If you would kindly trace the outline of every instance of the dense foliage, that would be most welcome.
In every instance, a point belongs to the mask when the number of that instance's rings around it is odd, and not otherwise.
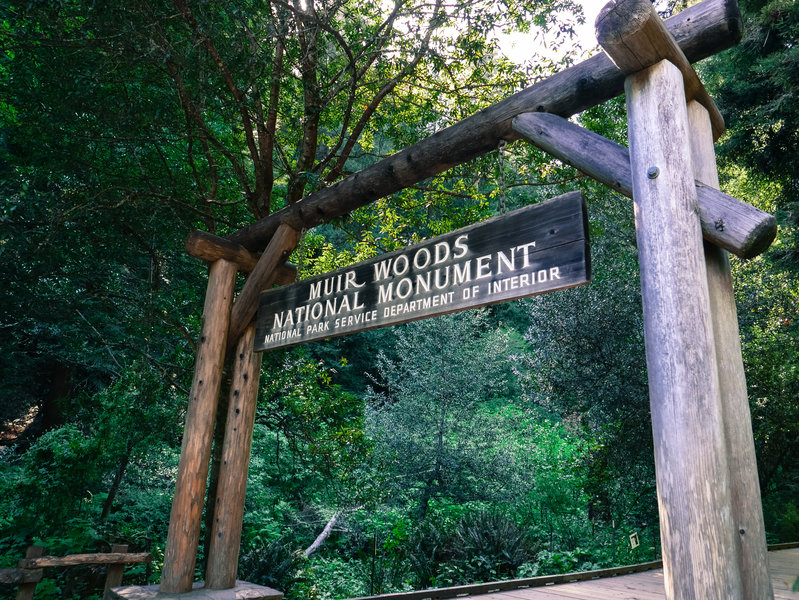
[[[580,9],[566,0],[360,3],[346,0],[236,1],[137,0],[119,5],[75,0],[11,2],[0,9],[0,379],[0,567],[14,565],[31,542],[41,542],[52,555],[105,550],[118,541],[155,555],[153,565],[127,569],[127,581],[158,582],[207,269],[182,251],[184,236],[197,227],[223,236],[496,101],[575,60],[569,36]],[[519,142],[306,233],[293,259],[304,278],[573,189],[581,189],[588,198],[594,278],[589,286],[484,309],[264,355],[243,530],[239,577],[285,590],[291,600],[338,598],[608,566],[653,558],[660,552],[634,227],[630,202]],[[781,235],[765,256],[733,265],[769,540],[799,540],[799,271],[797,259],[797,3],[747,1],[742,4],[749,25],[740,46],[704,63],[702,74],[730,122],[719,153],[725,190],[778,214]],[[92,598],[101,573],[50,569],[37,597]],[[535,55],[519,66],[502,56],[497,32],[539,34],[563,59]],[[618,141],[626,138],[623,102],[617,99],[580,115],[583,124]],[[319,550],[305,554],[327,523],[334,528]]]

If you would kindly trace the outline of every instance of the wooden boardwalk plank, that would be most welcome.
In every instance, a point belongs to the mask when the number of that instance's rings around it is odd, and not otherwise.
[[[799,574],[799,548],[792,548],[792,549],[769,552],[769,570],[771,574],[775,600],[795,600],[799,599],[799,592],[792,592],[791,587]]]
[[[611,600],[661,600],[665,598],[662,568],[641,573],[577,582],[477,595],[461,596],[458,600]],[[792,592],[790,588],[799,573],[799,547],[769,552],[769,567],[776,600],[799,600],[799,592]]]
[[[652,571],[610,578],[564,584],[512,592],[491,594],[491,600],[560,600],[568,598],[574,600],[660,600],[665,598],[662,570]],[[775,600],[799,600],[799,592],[790,592],[790,587],[799,573],[799,548],[769,552],[770,571],[775,594]],[[481,596],[472,596],[477,600]]]

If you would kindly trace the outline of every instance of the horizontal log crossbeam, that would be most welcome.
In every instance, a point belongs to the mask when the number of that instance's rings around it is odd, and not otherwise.
[[[253,252],[262,251],[281,223],[300,231],[321,224],[495,149],[501,140],[512,141],[519,137],[512,127],[512,118],[526,112],[548,112],[567,117],[608,100],[622,93],[625,75],[602,53],[533,85],[413,145],[297,202],[234,233],[228,239]],[[666,26],[689,62],[694,62],[735,45],[741,37],[741,17],[735,0],[705,0],[666,20]]]
[[[553,156],[628,197],[632,198],[632,179],[629,152],[627,148],[555,115],[546,113],[526,113],[513,120],[513,128],[530,142]],[[768,248],[776,236],[777,226],[775,217],[716,189],[697,181],[696,186],[700,215],[701,228],[704,239],[742,258],[751,258],[760,254]]]
[[[190,255],[210,263],[220,259],[224,259],[236,264],[240,272],[249,273],[255,269],[260,255],[250,251],[236,243],[221,237],[199,230],[195,230],[188,235],[185,244],[185,250]],[[274,283],[282,286],[293,282],[296,278],[296,267],[288,264],[278,265]]]

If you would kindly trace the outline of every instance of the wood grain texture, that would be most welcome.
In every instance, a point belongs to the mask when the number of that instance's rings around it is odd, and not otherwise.
[[[188,592],[192,588],[208,472],[215,416],[221,382],[225,350],[227,342],[237,266],[234,262],[219,260],[211,265],[203,313],[203,319],[184,429],[184,433],[167,538],[161,582],[162,591],[170,593]]]
[[[619,576],[656,570],[662,567],[662,561],[651,561],[651,562],[587,571],[563,574],[558,574],[493,582],[480,583],[407,592],[401,592],[372,596],[355,598],[350,600],[434,600],[478,596],[486,599],[495,593],[499,596],[509,599],[515,597],[516,592],[526,598],[531,597],[528,588],[541,588],[573,582],[593,581],[604,578],[615,578]]]
[[[628,149],[556,115],[545,113],[524,113],[514,119],[513,126],[526,140],[566,163],[628,197],[632,198],[632,179]],[[699,181],[695,181],[699,208],[700,225],[704,239],[742,258],[751,258],[760,254],[768,248],[776,237],[777,225],[775,217]]]
[[[18,589],[16,600],[33,600],[38,581],[42,580],[42,572],[38,571],[36,578],[22,583]],[[17,565],[22,569],[24,566],[24,561],[40,557],[42,556],[44,549],[42,546],[34,545],[28,547],[26,551],[26,557]]]
[[[30,570],[18,568],[0,568],[0,584],[16,585],[17,584],[39,582],[43,578],[43,573],[41,569],[34,570]]]
[[[497,148],[501,140],[510,141],[518,138],[511,125],[511,119],[524,112],[549,112],[567,117],[601,103],[622,93],[624,76],[605,54],[601,53],[529,87],[405,149],[240,230],[227,238],[253,251],[261,251],[282,222],[300,230],[323,223]],[[666,25],[690,61],[697,61],[723,50],[737,43],[741,35],[741,18],[735,0],[705,0],[666,20]]]
[[[248,470],[257,399],[262,354],[253,352],[253,342],[256,328],[252,324],[241,337],[237,345],[233,368],[219,478],[205,580],[206,587],[212,589],[229,589],[235,587],[241,536]]]
[[[636,223],[643,302],[645,336],[666,594],[667,598],[683,600],[706,599],[733,600],[742,598],[731,504],[729,476],[706,273],[690,149],[686,105],[680,70],[667,61],[663,61],[629,77],[625,83]],[[651,176],[653,166],[660,170],[656,177]]]
[[[664,59],[668,60],[681,70],[687,99],[699,101],[708,111],[713,125],[713,139],[718,139],[725,129],[723,117],[688,60],[671,34],[650,0],[611,0],[602,9],[594,22],[598,42],[617,67],[626,74],[631,74],[644,69]]]
[[[255,267],[248,277],[242,290],[233,305],[228,342],[228,347],[232,348],[237,344],[238,339],[254,318],[258,309],[258,299],[261,292],[269,288],[277,277],[277,268],[282,265],[296,247],[301,236],[301,232],[288,225],[282,224],[277,230],[275,235],[270,241],[268,246]]]
[[[726,442],[735,535],[738,542],[738,555],[744,598],[773,599],[773,592],[769,573],[766,541],[751,419],[738,324],[738,318],[728,257],[726,251],[705,243],[705,257]],[[705,108],[696,102],[688,102],[688,119],[692,131],[691,146],[695,178],[715,188],[719,184],[709,116]]]

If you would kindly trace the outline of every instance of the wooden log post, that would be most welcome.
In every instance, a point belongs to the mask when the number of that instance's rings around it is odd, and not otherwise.
[[[211,265],[193,379],[185,423],[181,454],[171,513],[161,581],[161,591],[168,593],[184,593],[192,590],[211,449],[214,421],[220,388],[237,268],[235,262],[219,260]]]
[[[735,532],[738,543],[738,555],[744,598],[769,599],[774,597],[768,566],[767,548],[751,419],[732,280],[727,252],[719,247],[705,243],[705,257],[719,377],[720,390],[727,448],[727,458],[730,470],[730,483]],[[692,133],[691,144],[695,178],[709,186],[719,188],[718,174],[709,116],[706,109],[696,102],[688,102],[688,117]]]
[[[104,587],[104,600],[110,600],[110,591],[112,588],[121,586],[125,565],[124,563],[109,564]],[[111,551],[113,553],[127,553],[128,549],[128,545],[124,544],[117,544],[112,546]]]
[[[40,570],[35,580],[26,582],[21,584],[17,593],[16,600],[33,600],[36,588],[39,582],[42,578],[42,573]],[[26,551],[25,559],[21,560],[18,566],[21,568],[26,568],[25,560],[40,557],[43,555],[44,547],[35,545],[33,546],[29,546]]]
[[[733,600],[743,598],[733,527],[728,466],[708,290],[690,150],[686,105],[681,72],[666,60],[626,78],[626,91],[635,213],[641,275],[646,351],[651,406],[666,597],[681,600],[706,599]]]
[[[685,93],[704,104],[713,123],[713,136],[719,136],[717,110],[688,65],[649,0],[613,0],[605,6],[595,21],[598,40],[615,64],[629,75],[625,81],[634,201],[641,273],[646,349],[649,378],[666,597],[679,599],[712,598],[736,600],[744,596],[738,561],[738,545],[734,530],[730,476],[708,282],[701,236]]]
[[[262,354],[253,352],[255,325],[251,324],[239,340],[237,345],[230,391],[221,465],[219,476],[205,581],[205,587],[213,589],[227,589],[235,587],[247,480],[247,476],[257,399]]]
[[[632,198],[632,181],[629,152],[627,148],[555,115],[548,113],[524,113],[513,120],[513,126],[525,139],[564,162],[628,197]],[[699,181],[695,181],[698,201],[700,222],[703,238],[742,258],[751,258],[765,251],[774,240],[777,230],[776,218],[771,215]]]

